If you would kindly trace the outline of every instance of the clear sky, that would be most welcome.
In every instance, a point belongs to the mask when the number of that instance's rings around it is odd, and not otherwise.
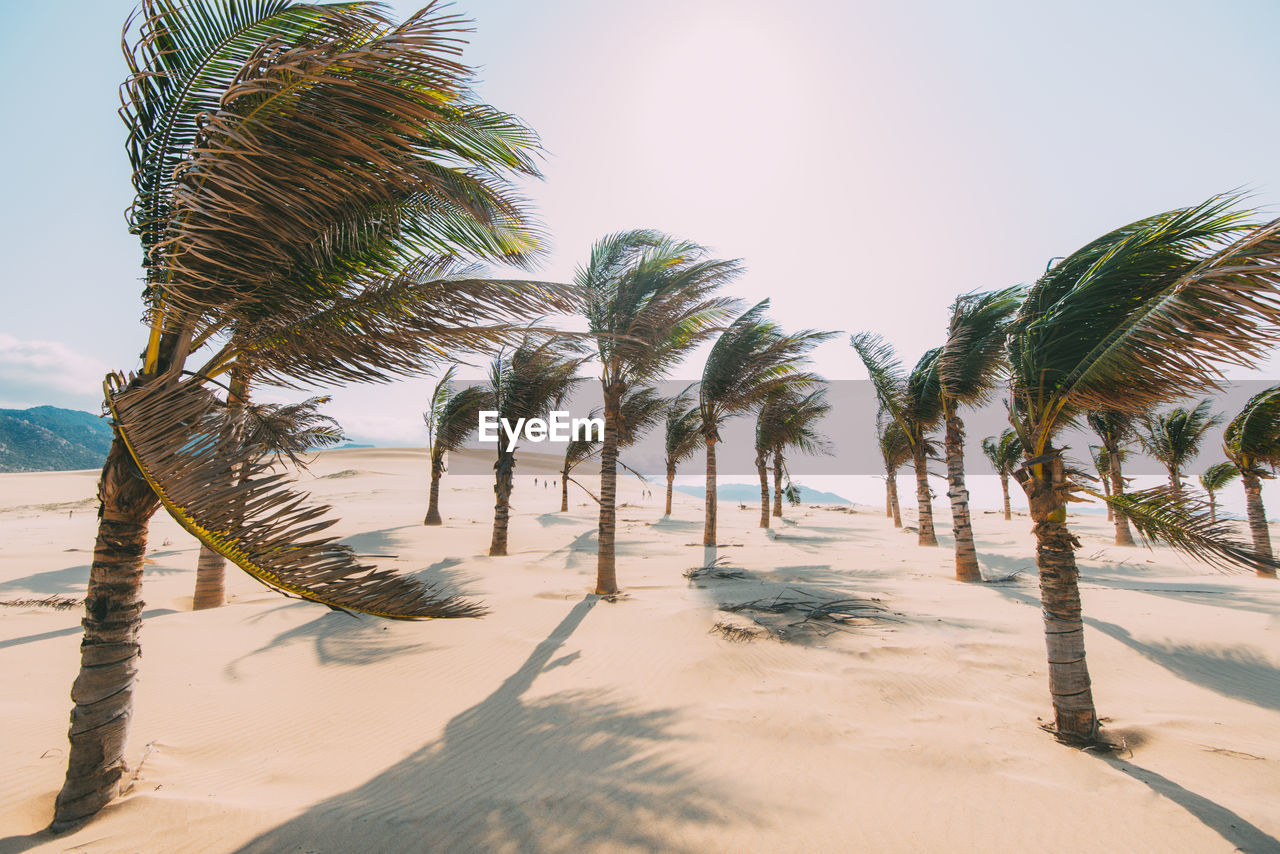
[[[1033,280],[1048,262],[1119,224],[1235,188],[1251,189],[1269,217],[1280,213],[1280,111],[1275,110],[1274,81],[1280,78],[1280,3],[1107,0],[1064,3],[799,0],[790,4],[675,0],[623,3],[595,0],[470,0],[455,7],[477,21],[467,59],[479,67],[483,98],[522,117],[540,133],[547,151],[544,182],[527,188],[555,244],[540,277],[567,281],[595,238],[621,228],[654,227],[709,245],[721,256],[743,258],[749,270],[735,288],[746,301],[772,297],[774,317],[789,327],[880,331],[910,360],[941,340],[948,304],[958,292]],[[132,196],[118,108],[120,27],[133,6],[128,0],[0,0],[0,87],[5,299],[0,321],[0,407],[51,403],[95,410],[104,370],[133,368],[143,343],[138,249],[122,218]],[[339,392],[332,411],[352,434],[382,441],[418,442],[429,379]],[[865,377],[842,335],[818,352],[819,369],[834,380]]]

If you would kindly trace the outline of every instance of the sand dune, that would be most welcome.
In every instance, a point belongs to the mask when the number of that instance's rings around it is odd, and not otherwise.
[[[230,604],[214,611],[190,612],[197,546],[165,516],[152,528],[143,655],[129,754],[136,773],[129,793],[80,830],[55,838],[44,832],[65,767],[68,691],[78,663],[78,612],[1,607],[0,851],[213,852],[493,851],[497,852],[1130,851],[1280,851],[1280,586],[1245,575],[1222,575],[1163,549],[1117,549],[1102,518],[1080,517],[1082,584],[1095,697],[1126,752],[1107,758],[1059,746],[1036,726],[1050,711],[1029,522],[978,514],[974,522],[985,573],[1003,582],[969,586],[954,582],[946,525],[940,549],[921,549],[873,509],[796,508],[769,534],[757,529],[758,509],[721,505],[721,549],[703,553],[700,501],[678,494],[672,519],[661,519],[661,492],[645,501],[635,480],[620,481],[619,578],[626,596],[612,603],[587,595],[594,578],[595,504],[578,490],[569,514],[558,514],[560,491],[532,483],[557,467],[553,456],[519,455],[509,557],[488,558],[493,484],[483,476],[447,476],[442,493],[443,528],[423,528],[428,463],[422,451],[361,449],[323,453],[305,480],[315,496],[338,506],[341,533],[359,553],[480,599],[492,610],[483,619],[410,624],[358,619],[278,596],[237,571],[229,578]],[[0,475],[0,600],[83,593],[95,527],[92,473]],[[721,606],[800,595],[858,600],[867,607],[841,629],[787,625],[795,619],[721,611]],[[742,576],[688,582],[680,573],[718,558]],[[713,628],[720,622],[758,636],[735,642]]]

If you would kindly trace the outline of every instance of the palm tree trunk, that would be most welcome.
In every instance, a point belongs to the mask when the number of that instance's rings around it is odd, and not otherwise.
[[[100,521],[85,601],[80,671],[70,691],[74,706],[70,718],[68,767],[63,787],[57,797],[52,829],[65,829],[89,817],[117,796],[126,767],[124,753],[132,712],[136,662],[140,655],[139,634],[143,604],[140,597],[148,524],[159,504],[118,434],[112,442],[99,484]]]
[[[1109,497],[1112,495],[1111,480],[1108,474],[1102,474],[1101,480],[1105,496]],[[1106,504],[1106,518],[1108,522],[1114,522],[1114,508],[1108,501]]]
[[[773,483],[773,506],[772,515],[779,518],[783,517],[782,502],[782,478],[783,456],[780,448],[775,448],[773,471],[774,476]]]
[[[770,506],[769,473],[765,457],[759,454],[756,460],[761,492],[761,511],[759,527],[767,529],[770,527]]]
[[[1056,455],[1051,462],[1038,465],[1023,485],[1027,494],[1037,542],[1037,554],[1051,693],[1055,718],[1055,733],[1060,740],[1073,744],[1089,744],[1097,741],[1098,723],[1091,691],[1091,683],[1086,663],[1082,613],[1074,551],[1080,544],[1066,526],[1066,485],[1062,458]]]
[[[193,610],[195,611],[219,607],[225,603],[225,558],[202,543],[200,549],[197,565],[197,572],[193,602]]]
[[[937,546],[938,542],[934,531],[931,493],[928,482],[927,461],[922,443],[918,441],[913,446],[912,452],[916,478],[918,511],[918,544],[924,546]]]
[[[202,543],[197,564],[196,584],[193,599],[193,610],[202,610],[220,607],[225,603],[225,591],[226,559]],[[237,363],[231,370],[227,401],[229,413],[234,416],[242,413],[249,400],[249,372]],[[228,470],[228,478],[242,485],[248,473],[243,466],[235,466]],[[237,522],[242,515],[237,512]]]
[[[1136,546],[1126,515],[1122,510],[1116,509],[1113,515],[1113,519],[1115,530],[1115,544],[1122,546]],[[1111,489],[1112,495],[1119,496],[1124,494],[1124,481],[1119,449],[1108,449],[1110,458]]]
[[[895,528],[902,528],[902,524],[896,477],[896,471],[889,471],[887,475],[887,484],[892,516]]]
[[[1177,467],[1171,467],[1169,470],[1170,485],[1174,494],[1180,497],[1182,494],[1182,487],[1180,473]]]
[[[514,484],[514,476],[515,458],[514,453],[503,452],[501,442],[499,442],[498,460],[495,464],[495,512],[489,556],[507,556],[510,498]]]
[[[1206,490],[1209,498],[1210,519],[1211,524],[1216,523],[1216,498],[1214,490]]]
[[[622,388],[616,385],[604,388],[604,434],[601,455],[601,485],[598,532],[598,554],[596,595],[611,595],[617,593],[615,544],[616,530],[616,508],[618,433]]]
[[[964,428],[962,419],[953,413],[946,420],[946,431],[945,442],[949,485],[948,494],[951,504],[955,550],[956,580],[968,582],[980,582],[982,578],[976,555],[969,508],[969,496],[965,481],[963,451]]]
[[[438,457],[433,456],[431,466],[431,478],[429,496],[429,505],[423,525],[442,526],[442,518],[439,512],[439,487],[441,476],[443,472],[443,453]]]
[[[715,447],[716,440],[714,436],[708,434],[705,438],[706,450],[706,470],[704,530],[703,546],[717,546],[717,493]]]
[[[1242,474],[1246,497],[1246,506],[1255,552],[1262,557],[1271,558],[1273,554],[1267,521],[1261,493],[1262,489],[1261,479],[1255,474],[1246,472]],[[1259,577],[1276,577],[1276,570],[1259,568],[1255,571]]]
[[[673,488],[674,480],[676,473],[676,467],[668,463],[666,471],[666,493],[665,516],[669,517],[672,512]]]
[[[560,512],[568,512],[569,508],[568,501],[568,486],[570,474],[570,470],[567,464],[562,472],[561,485],[562,496]]]
[[[1009,488],[1009,476],[1007,472],[1001,472],[1000,476],[1003,498],[1003,516],[1006,521],[1011,521],[1011,508]]]

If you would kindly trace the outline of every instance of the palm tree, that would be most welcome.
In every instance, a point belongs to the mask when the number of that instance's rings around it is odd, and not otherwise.
[[[473,99],[469,70],[457,60],[461,19],[429,7],[397,27],[369,3],[318,6],[145,0],[124,35],[129,75],[122,92],[136,199],[129,213],[132,232],[141,240],[146,281],[142,296],[150,329],[139,374],[110,376],[104,388],[117,432],[100,480],[101,512],[95,558],[87,590],[80,673],[74,686],[67,777],[56,806],[53,828],[66,828],[92,815],[116,795],[120,783],[139,647],[141,572],[149,520],[161,505],[200,540],[270,586],[345,609],[403,618],[476,615],[479,609],[357,562],[353,553],[327,540],[301,541],[324,527],[316,514],[233,439],[226,406],[207,390],[217,370],[187,371],[187,356],[232,331],[236,333],[219,354],[219,370],[234,362],[237,351],[262,349],[277,379],[310,382],[328,366],[369,381],[429,365],[443,349],[493,336],[486,326],[501,307],[544,312],[571,304],[552,289],[522,289],[504,304],[479,288],[461,300],[449,286],[428,289],[393,280],[421,252],[459,253],[528,264],[539,248],[536,233],[516,200],[510,175],[535,175],[536,137],[516,120]],[[278,338],[321,308],[344,310],[364,304],[383,286],[400,296],[398,310],[372,330],[330,325],[318,340]],[[240,464],[249,476],[231,489],[208,489]]]
[[[706,485],[703,545],[714,547],[717,543],[717,497],[715,444],[720,441],[719,427],[727,417],[754,409],[773,393],[785,388],[804,389],[820,381],[815,375],[804,370],[806,353],[835,334],[808,330],[787,335],[773,322],[763,319],[770,303],[767,298],[742,314],[720,334],[708,355],[699,387],[699,407],[701,428],[706,450]]]
[[[427,428],[430,451],[431,473],[428,510],[422,524],[438,526],[443,523],[439,510],[439,487],[441,477],[445,470],[445,455],[461,447],[476,428],[480,411],[490,408],[492,404],[490,392],[482,386],[468,386],[455,391],[451,384],[457,366],[450,366],[436,385],[431,396],[429,409],[423,416]]]
[[[947,339],[938,358],[938,377],[941,387],[940,397],[945,425],[945,448],[953,523],[957,580],[971,582],[982,581],[974,542],[964,470],[964,424],[959,412],[961,407],[978,405],[988,401],[1004,369],[1005,324],[1019,305],[1022,291],[1016,288],[960,296],[953,304]]]
[[[665,417],[671,401],[658,395],[655,389],[648,386],[628,391],[621,401],[618,436],[618,447],[620,451],[635,444],[640,438]],[[582,439],[572,439],[567,443],[562,473],[563,479],[561,512],[568,512],[568,496],[567,485],[575,468],[583,462],[599,453],[603,446],[602,440]],[[644,477],[619,459],[617,464],[637,477],[642,483],[647,482]],[[576,481],[572,481],[589,494],[597,503],[601,500]],[[600,418],[600,410],[593,410],[589,417]]]
[[[938,546],[933,524],[932,491],[929,486],[927,466],[931,447],[927,434],[943,417],[941,388],[937,367],[942,348],[935,348],[926,352],[909,374],[904,372],[892,346],[875,333],[865,332],[851,336],[850,342],[866,367],[876,393],[880,408],[898,423],[909,443],[916,477],[918,545]]]
[[[1126,446],[1133,434],[1134,413],[1111,409],[1086,412],[1086,422],[1099,438],[1106,453],[1107,472],[1100,472],[1109,487],[1109,494],[1118,496],[1125,495],[1126,484],[1122,469],[1123,461],[1126,454]],[[1134,546],[1135,542],[1123,510],[1108,504],[1115,530],[1115,545]]]
[[[510,352],[495,358],[491,364],[489,386],[487,390],[498,418],[513,426],[522,420],[547,416],[550,411],[563,405],[581,380],[574,375],[585,359],[569,353],[565,344],[555,340],[539,343],[527,339]],[[495,464],[495,511],[489,556],[507,556],[511,493],[513,489],[516,459],[514,445],[500,430],[497,445],[497,458]]]
[[[876,429],[877,441],[886,472],[886,516],[893,518],[895,527],[901,528],[902,524],[896,478],[897,470],[912,458],[911,444],[900,423],[881,408],[877,415]]]
[[[774,515],[781,517],[782,483],[785,471],[785,453],[788,448],[795,448],[806,454],[830,454],[830,443],[817,431],[817,424],[830,412],[831,404],[827,401],[825,387],[802,393],[794,389],[784,387],[768,397],[760,408],[757,420],[755,448],[757,467],[761,485],[761,528],[770,527],[770,508],[767,464],[771,455],[774,469]]]
[[[256,458],[271,455],[276,463],[287,462],[296,470],[306,469],[302,454],[335,445],[344,439],[340,426],[332,418],[319,414],[318,408],[331,400],[326,396],[314,397],[297,404],[249,404],[247,383],[232,382],[229,391],[228,414],[236,435],[249,454]],[[225,557],[201,542],[192,610],[203,610],[222,606],[225,601]],[[237,471],[226,471],[228,485],[242,483],[245,472],[241,466]]]
[[[1233,464],[1229,462],[1221,462],[1210,466],[1199,477],[1200,484],[1209,496],[1210,514],[1211,520],[1216,522],[1216,493],[1222,489],[1240,475],[1239,469]]]
[[[701,413],[691,392],[695,384],[691,384],[672,400],[667,410],[665,421],[664,442],[666,485],[666,499],[664,515],[670,517],[672,510],[674,482],[679,464],[691,457],[703,444],[700,419]]]
[[[1011,428],[1007,428],[997,437],[988,437],[983,440],[982,445],[983,452],[1000,478],[1003,498],[1003,514],[1006,521],[1011,520],[1011,509],[1009,489],[1009,477],[1023,453],[1021,444],[1015,431]]]
[[[1110,485],[1110,454],[1103,446],[1090,445],[1089,450],[1095,469],[1098,473],[1098,479],[1105,495],[1108,499],[1113,493]],[[1109,500],[1106,504],[1106,517],[1108,522],[1113,521],[1115,511]]]
[[[595,243],[588,263],[577,271],[574,282],[586,293],[586,317],[591,334],[595,335],[603,389],[605,429],[601,457],[601,483],[596,594],[611,595],[617,592],[615,541],[617,459],[622,398],[632,389],[661,377],[683,358],[691,349],[711,335],[736,301],[712,296],[719,287],[737,277],[743,269],[739,261],[709,259],[706,248],[652,231],[641,230],[612,234]]]
[[[1080,487],[1068,481],[1061,449],[1053,443],[1059,432],[1088,410],[1113,409],[1134,414],[1210,388],[1221,378],[1219,363],[1250,364],[1277,342],[1280,304],[1280,220],[1260,228],[1247,223],[1245,214],[1231,211],[1234,199],[1217,197],[1201,205],[1160,214],[1117,229],[1064,258],[1037,280],[1010,326],[1009,344],[1012,379],[1012,420],[1026,451],[1024,464],[1015,474],[1027,494],[1036,538],[1055,732],[1064,742],[1087,743],[1097,739],[1098,724],[1085,657],[1083,626],[1074,550],[1079,544],[1067,526],[1066,503]],[[1145,536],[1161,538],[1206,560],[1257,565],[1262,561],[1249,549],[1223,539],[1226,531],[1167,489],[1110,498]]]
[[[1266,514],[1262,499],[1261,479],[1273,477],[1272,471],[1280,461],[1280,385],[1254,395],[1230,422],[1224,433],[1223,448],[1228,458],[1241,473],[1246,496],[1246,507],[1255,553],[1269,559],[1273,554]],[[1259,576],[1276,577],[1275,568],[1261,566],[1256,568]]]
[[[1207,431],[1221,424],[1224,416],[1210,413],[1211,400],[1205,399],[1192,408],[1178,407],[1165,412],[1142,416],[1138,439],[1144,450],[1167,468],[1171,488],[1176,492],[1182,492],[1181,474],[1186,464],[1198,454],[1200,445]]]

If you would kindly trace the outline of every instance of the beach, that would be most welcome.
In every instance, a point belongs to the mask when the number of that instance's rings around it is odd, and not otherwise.
[[[1031,520],[975,510],[974,533],[986,584],[957,583],[944,484],[935,482],[939,548],[921,548],[877,507],[788,506],[769,532],[758,528],[759,504],[720,503],[718,548],[703,550],[701,500],[677,493],[672,517],[662,518],[663,485],[619,477],[617,601],[594,597],[597,511],[586,492],[570,489],[570,513],[558,513],[557,457],[518,452],[508,557],[487,557],[493,510],[492,477],[445,475],[441,490],[442,527],[424,527],[429,461],[423,450],[375,448],[321,452],[301,484],[342,518],[334,530],[363,557],[484,602],[490,612],[481,619],[398,622],[354,616],[280,596],[229,565],[227,606],[191,612],[198,544],[161,510],[152,523],[144,585],[142,651],[129,746],[129,791],[82,828],[55,837],[45,832],[66,767],[68,693],[79,664],[79,609],[0,607],[0,746],[0,851],[181,852],[493,851],[500,852],[1280,851],[1280,585],[1245,573],[1224,574],[1163,547],[1118,548],[1102,515],[1072,514],[1094,694],[1114,754],[1068,748],[1039,728],[1051,715]],[[83,595],[97,523],[93,471],[0,475],[0,600]],[[853,602],[842,622],[729,607],[789,599]],[[692,580],[683,573],[708,564],[721,569]]]

